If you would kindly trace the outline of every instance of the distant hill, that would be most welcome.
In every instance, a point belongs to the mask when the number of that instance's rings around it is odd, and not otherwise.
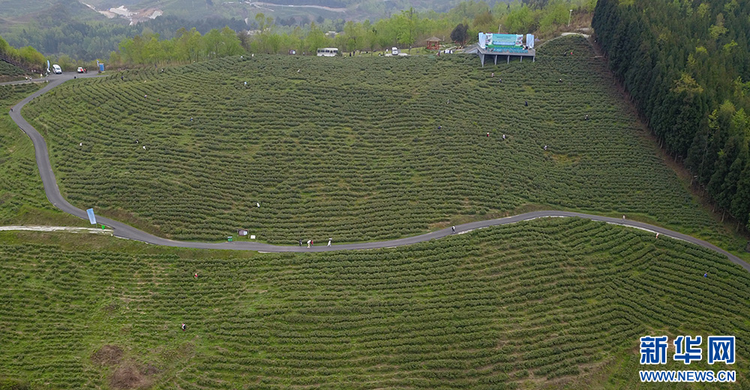
[[[66,17],[81,21],[88,20],[107,20],[134,23],[142,22],[161,16],[175,16],[186,19],[194,20],[219,17],[252,18],[260,12],[275,18],[284,18],[297,17],[308,20],[324,19],[371,20],[387,17],[394,13],[411,7],[419,11],[446,11],[461,2],[457,0],[420,0],[416,1],[398,0],[389,1],[375,0],[268,0],[241,2],[230,0],[146,0],[140,1],[122,0],[0,0],[0,31],[47,16],[55,18]],[[492,4],[498,1],[487,1]]]

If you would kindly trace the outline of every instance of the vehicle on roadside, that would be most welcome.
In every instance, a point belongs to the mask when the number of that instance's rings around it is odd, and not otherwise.
[[[77,73],[84,73],[84,68],[82,67],[78,67],[77,69]]]
[[[52,64],[53,73],[58,74],[62,74],[62,70],[60,66],[58,64],[54,64],[53,66]]]
[[[320,56],[333,57],[337,56],[339,52],[338,48],[321,48],[317,49],[317,56]]]

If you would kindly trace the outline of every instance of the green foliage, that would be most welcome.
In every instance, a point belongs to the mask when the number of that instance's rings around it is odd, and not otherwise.
[[[0,377],[0,390],[30,390],[30,387],[25,383],[21,381],[5,378]]]
[[[277,243],[295,243],[301,238],[366,241],[415,235],[454,218],[488,218],[530,203],[604,212],[645,213],[660,223],[675,225],[719,241],[716,225],[703,213],[635,128],[635,117],[630,114],[605,67],[582,37],[559,38],[541,47],[536,61],[481,68],[476,57],[458,56],[390,58],[380,57],[329,58],[282,56],[232,57],[186,66],[131,71],[105,78],[66,83],[28,105],[23,114],[45,135],[61,190],[72,204],[121,218],[165,236],[183,239],[217,240],[245,227],[262,240]],[[466,118],[479,109],[484,113],[477,121]]]
[[[527,33],[534,31],[536,27],[536,18],[534,13],[528,6],[523,6],[515,9],[508,14],[505,20],[505,24],[508,32]]]
[[[638,0],[625,4],[610,0],[600,0],[597,6],[593,23],[603,48],[607,53],[613,70],[637,102],[639,110],[647,117],[652,130],[662,141],[666,150],[678,159],[684,159],[687,166],[719,207],[727,211],[742,225],[748,226],[746,185],[738,183],[749,175],[747,168],[750,125],[744,116],[750,109],[750,94],[746,93],[750,53],[746,36],[750,28],[750,3],[724,0],[703,1],[695,10],[690,2],[670,2]]]
[[[567,2],[557,0],[552,2],[546,7],[544,15],[540,19],[540,25],[539,27],[542,32],[552,30],[554,26],[567,24],[570,15],[569,11],[571,5]]]
[[[27,72],[23,69],[17,66],[2,60],[0,60],[0,81],[7,81],[22,80]]]
[[[249,27],[243,20],[222,18],[191,21],[177,18],[173,16],[162,16],[155,19],[134,25],[129,25],[116,20],[100,21],[88,21],[84,22],[69,18],[64,18],[60,20],[52,20],[42,19],[35,23],[10,25],[5,28],[0,27],[0,33],[16,46],[32,46],[47,55],[59,57],[65,55],[80,61],[105,60],[111,52],[118,49],[120,43],[126,39],[132,39],[137,35],[152,35],[157,34],[162,39],[172,39],[178,30],[194,28],[203,35],[212,29],[220,29],[227,26],[236,31],[240,31]],[[51,15],[54,11],[49,11],[43,15]]]
[[[0,105],[2,112],[0,116],[0,225],[25,223],[34,224],[45,224],[63,221],[67,223],[76,224],[77,217],[61,218],[62,214],[47,200],[43,190],[43,186],[36,163],[33,145],[31,141],[17,126],[9,117],[8,112],[12,106],[25,97],[40,88],[40,84],[0,85]]]
[[[451,40],[456,43],[462,46],[465,44],[468,39],[468,35],[467,31],[469,26],[465,24],[458,24],[451,33]]]
[[[638,387],[638,338],[647,334],[734,335],[738,339],[735,365],[692,363],[691,369],[736,370],[738,383],[721,385],[729,390],[747,387],[750,350],[741,340],[750,340],[750,274],[714,252],[639,230],[576,219],[548,218],[484,230],[396,249],[305,254],[245,254],[166,249],[122,242],[81,245],[82,237],[43,236],[39,240],[61,242],[43,245],[4,233],[0,239],[0,375],[25,380],[31,387],[68,389],[107,388],[118,369],[131,365],[157,388],[241,388],[251,383],[270,388],[310,387],[360,389],[385,388],[462,389]],[[105,345],[123,352],[105,360],[96,357]],[[621,386],[611,385],[610,379],[625,381]],[[664,369],[686,369],[679,363]],[[622,361],[636,361],[634,366],[621,365]]]
[[[121,60],[126,63],[133,64],[161,64],[169,62],[187,62],[238,55],[244,52],[240,40],[233,30],[225,27],[220,31],[212,28],[204,37],[195,29],[187,31],[183,28],[179,30],[173,39],[160,41],[158,35],[152,34],[146,34],[122,41],[120,47]],[[115,58],[110,57],[110,62]]]
[[[43,55],[38,52],[32,47],[22,47],[17,49],[10,45],[0,36],[0,62],[6,62],[18,67],[30,68],[31,73],[40,73],[45,59]],[[13,71],[8,69],[7,65],[3,65],[4,69],[0,69],[0,71]],[[4,75],[4,73],[0,73],[0,75]]]

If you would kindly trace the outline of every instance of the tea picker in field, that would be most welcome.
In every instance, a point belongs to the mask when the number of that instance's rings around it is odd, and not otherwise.
[[[181,327],[182,331],[185,331],[186,329],[186,324],[184,323],[182,323]]]

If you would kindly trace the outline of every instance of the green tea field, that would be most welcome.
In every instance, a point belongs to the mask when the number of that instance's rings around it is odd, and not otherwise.
[[[481,68],[477,56],[328,58],[285,56],[236,57],[163,69],[134,70],[100,79],[69,81],[24,108],[24,115],[46,137],[61,191],[72,204],[84,209],[94,206],[98,212],[162,236],[187,240],[219,240],[243,227],[263,241],[289,244],[305,237],[322,240],[332,237],[338,242],[372,241],[413,235],[462,220],[487,219],[531,205],[603,213],[641,215],[649,220],[717,240],[719,227],[696,204],[638,126],[601,59],[597,58],[583,38],[560,38],[539,49],[537,61]]]
[[[546,218],[518,224],[485,229],[436,241],[396,249],[287,255],[173,250],[105,238],[0,233],[0,379],[41,389],[114,388],[248,389],[307,388],[424,388],[508,389],[563,388],[578,389],[633,388],[640,386],[638,338],[647,335],[698,335],[729,334],[738,337],[735,365],[693,363],[689,369],[737,370],[737,384],[721,384],[726,389],[748,388],[750,274],[721,256],[680,241],[655,237],[649,232],[571,218]],[[669,369],[681,368],[670,359]]]
[[[26,72],[25,70],[3,60],[0,60],[0,82],[19,80],[23,79]]]
[[[31,141],[16,125],[9,117],[7,113],[12,105],[40,88],[40,84],[0,85],[0,106],[3,110],[0,114],[0,224],[47,224],[52,223],[79,224],[78,219],[64,214],[55,208],[46,198],[36,164],[33,145]]]

